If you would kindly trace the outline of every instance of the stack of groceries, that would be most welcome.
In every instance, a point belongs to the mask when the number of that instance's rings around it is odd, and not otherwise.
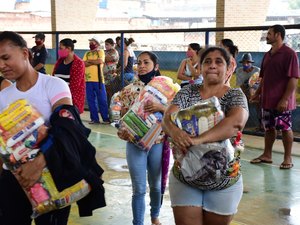
[[[125,111],[125,112],[130,108],[133,103],[132,100],[136,99],[138,97],[140,90],[142,90],[145,86],[143,82],[141,81],[134,81],[134,82],[126,86],[120,91],[117,92],[112,96],[109,109],[110,120],[112,121],[111,125],[116,128],[120,128],[120,120],[122,116],[121,112]]]
[[[161,112],[149,113],[144,111],[144,107],[148,102],[152,102],[161,104],[165,106],[171,102],[177,92],[179,91],[180,87],[177,83],[174,83],[172,79],[168,77],[164,76],[157,76],[152,79],[141,91],[131,107],[127,112],[121,119],[121,123],[129,132],[131,137],[131,141],[146,150],[149,150],[155,142],[159,136],[162,130],[161,124],[163,115]]]
[[[39,144],[47,135],[47,128],[44,124],[44,120],[41,114],[24,99],[19,99],[11,104],[0,113],[0,157],[3,162],[5,167],[13,172],[23,164],[35,158],[39,153]],[[23,188],[31,203],[33,208],[32,218],[35,218],[40,215],[56,209],[63,208],[84,197],[90,192],[90,186],[84,179],[74,185],[60,192],[57,189],[49,170],[45,167],[39,180],[30,188]]]
[[[198,136],[209,129],[213,127],[220,121],[224,118],[224,114],[222,111],[217,97],[212,97],[208,99],[203,100],[192,106],[172,114],[171,119],[178,127],[193,136]]]
[[[176,166],[180,167],[183,175],[186,179],[194,179],[196,175],[206,167],[211,166],[212,167],[220,163],[219,167],[226,167],[226,164],[234,158],[234,149],[228,138],[227,140],[220,142],[216,142],[192,146],[186,154],[184,154],[179,150],[175,148],[174,153],[175,162]],[[192,106],[177,112],[171,115],[171,119],[178,127],[194,137],[201,135],[204,132],[212,128],[224,118],[224,114],[221,108],[219,101],[217,97],[211,97],[211,98],[203,100]],[[213,160],[217,159],[216,155],[219,155],[219,162],[214,162]]]
[[[114,94],[111,99],[109,111],[110,115],[110,119],[114,125],[118,124],[118,123],[121,118],[121,113],[122,105],[119,96],[120,92],[118,92]]]

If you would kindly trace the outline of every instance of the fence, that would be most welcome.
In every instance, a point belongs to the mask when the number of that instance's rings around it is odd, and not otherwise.
[[[49,50],[48,64],[54,64],[57,58],[57,52],[59,40],[66,38],[76,39],[77,40],[75,53],[81,57],[88,48],[88,39],[95,35],[100,38],[102,47],[104,47],[104,40],[108,38],[114,38],[120,36],[122,39],[132,37],[136,41],[131,45],[136,54],[144,50],[154,51],[158,55],[159,59],[160,68],[163,74],[171,77],[176,81],[176,72],[182,59],[184,59],[187,46],[191,43],[198,43],[202,46],[217,45],[222,38],[228,38],[232,39],[239,49],[239,53],[237,57],[238,62],[244,52],[251,52],[256,66],[260,67],[261,61],[264,53],[271,48],[266,43],[265,37],[269,26],[253,26],[251,27],[238,27],[216,28],[171,29],[137,30],[92,31],[70,31],[44,32],[46,35],[46,46]],[[285,42],[297,52],[300,59],[300,24],[285,25],[286,31],[286,35]],[[248,126],[257,126],[256,115],[251,114],[249,119]],[[29,43],[32,42],[32,32],[20,32]],[[294,130],[300,131],[300,122],[298,126],[294,122]],[[300,95],[298,92],[298,104],[300,104]],[[235,86],[234,77],[232,80],[232,86]],[[123,78],[122,82],[117,85],[124,86]],[[297,115],[300,115],[300,111],[298,108]],[[122,46],[125,44],[122,40]],[[123,73],[122,68],[121,79]],[[124,56],[121,53],[121,58]],[[46,72],[51,73],[51,71]]]

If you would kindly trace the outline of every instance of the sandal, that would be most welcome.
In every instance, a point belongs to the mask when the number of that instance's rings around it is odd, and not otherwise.
[[[281,163],[280,167],[278,168],[283,169],[290,169],[294,166],[293,163]]]
[[[267,163],[271,164],[272,162],[273,164],[272,160],[268,160],[262,159],[259,157],[254,159],[253,159],[249,162],[252,164]]]

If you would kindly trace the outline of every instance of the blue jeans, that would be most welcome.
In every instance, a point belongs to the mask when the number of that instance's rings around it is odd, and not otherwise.
[[[99,87],[99,83],[97,82],[86,82],[86,93],[90,114],[90,118],[92,121],[99,122],[99,117],[98,113],[99,111],[103,121],[109,121],[109,117],[108,108],[107,98],[106,89],[104,84],[100,84],[101,86],[101,90]]]
[[[148,172],[148,180],[150,192],[150,212],[151,218],[158,218],[161,206],[161,191],[162,151],[163,145],[162,143],[153,145],[153,146],[148,152],[141,149],[135,145],[131,143],[127,142],[126,151],[126,156],[129,170],[132,182],[133,195],[132,196],[132,202],[133,224],[136,225],[144,225],[145,203],[146,186],[146,182],[147,170]]]

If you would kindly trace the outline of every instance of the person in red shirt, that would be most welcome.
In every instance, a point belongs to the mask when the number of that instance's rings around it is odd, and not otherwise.
[[[284,159],[280,166],[280,169],[289,169],[293,167],[292,158],[291,154],[293,141],[292,120],[292,112],[296,107],[296,91],[298,80],[300,76],[299,67],[299,63],[297,55],[295,51],[289,47],[283,42],[285,35],[285,28],[281,25],[273,25],[268,30],[266,41],[273,47],[264,55],[261,66],[260,76],[262,79],[258,88],[254,95],[249,99],[253,101],[260,99],[262,110],[263,108],[262,120],[265,130],[265,145],[263,154],[251,161],[252,164],[263,163],[272,163],[272,148],[277,135],[277,130],[281,130],[282,134],[282,140],[284,148]]]

